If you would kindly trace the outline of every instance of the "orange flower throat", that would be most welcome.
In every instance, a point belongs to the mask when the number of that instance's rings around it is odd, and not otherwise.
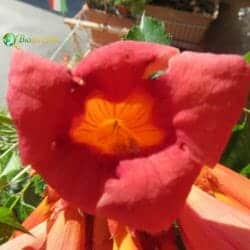
[[[152,114],[153,112],[154,100],[151,95],[141,91],[136,91],[124,100],[120,102],[112,102],[104,98],[102,94],[98,93],[95,95],[89,96],[86,100],[83,114],[74,119],[70,131],[70,136],[74,142],[85,144],[94,147],[105,154],[114,155],[134,154],[139,152],[143,149],[156,146],[163,142],[165,135],[164,131],[153,124]]]

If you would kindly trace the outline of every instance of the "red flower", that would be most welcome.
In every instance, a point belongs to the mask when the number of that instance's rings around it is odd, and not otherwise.
[[[14,54],[10,74],[10,84],[8,94],[8,105],[18,131],[20,152],[24,164],[31,164],[61,196],[87,212],[116,219],[130,226],[155,232],[169,226],[178,215],[183,206],[191,187],[203,164],[214,165],[217,161],[245,102],[249,88],[250,70],[241,57],[230,55],[219,55],[185,52],[181,54],[175,48],[156,44],[136,42],[118,42],[96,50],[83,60],[71,72],[64,66],[19,50]],[[154,72],[167,68],[166,74],[153,80],[148,77]]]

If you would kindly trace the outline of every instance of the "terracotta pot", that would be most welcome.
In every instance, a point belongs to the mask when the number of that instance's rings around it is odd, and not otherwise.
[[[219,4],[218,0],[214,0],[215,4],[215,8],[214,12],[212,16],[205,16],[202,14],[197,13],[193,13],[185,11],[176,10],[171,8],[152,5],[147,5],[145,9],[147,15],[155,17],[164,21],[166,25],[166,30],[172,35],[173,39],[173,45],[183,48],[195,48],[202,40],[206,32],[213,20],[214,20],[218,17]],[[99,24],[103,24],[111,26],[118,28],[129,28],[135,24],[135,21],[129,18],[120,16],[116,16],[105,12],[100,10],[89,8],[86,3],[81,11],[81,16],[85,19]],[[97,46],[107,44],[121,39],[121,36],[118,34],[110,33],[102,31],[91,30],[91,34],[92,42]]]
[[[174,43],[177,44],[179,43],[184,45],[187,44],[199,44],[202,40],[211,23],[216,19],[218,15],[219,5],[218,1],[214,1],[215,3],[215,8],[214,12],[212,16],[204,16],[203,14],[177,10],[171,8],[152,5],[146,5],[146,14],[157,18],[165,21],[166,29],[173,37]]]

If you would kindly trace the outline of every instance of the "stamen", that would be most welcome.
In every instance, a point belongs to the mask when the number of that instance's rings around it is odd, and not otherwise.
[[[154,125],[152,120],[152,116],[154,101],[152,97],[144,91],[138,91],[133,93],[121,102],[112,102],[104,98],[100,93],[89,97],[85,102],[84,112],[81,116],[74,119],[70,132],[70,136],[74,142],[81,143],[94,147],[105,154],[117,155],[135,154],[139,153],[142,149],[160,144],[163,140],[165,136],[165,133]]]

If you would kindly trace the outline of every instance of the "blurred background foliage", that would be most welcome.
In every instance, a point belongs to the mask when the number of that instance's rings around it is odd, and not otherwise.
[[[30,166],[25,167],[21,164],[17,149],[17,138],[16,131],[10,118],[6,111],[1,110],[0,113],[0,244],[7,240],[15,229],[24,230],[21,226],[21,224],[24,220],[34,209],[40,202],[42,198],[45,184],[41,177],[32,170]]]

